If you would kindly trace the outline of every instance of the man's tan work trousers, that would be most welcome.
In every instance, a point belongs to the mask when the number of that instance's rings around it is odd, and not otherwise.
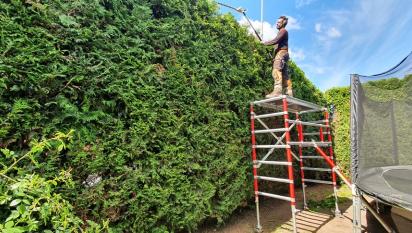
[[[289,55],[287,50],[279,50],[276,54],[274,61],[273,60],[272,76],[274,80],[274,88],[273,92],[268,95],[270,97],[283,94],[283,89],[285,89],[286,94],[291,96],[293,95],[292,88],[292,83],[288,75],[287,67],[287,63],[289,59]]]

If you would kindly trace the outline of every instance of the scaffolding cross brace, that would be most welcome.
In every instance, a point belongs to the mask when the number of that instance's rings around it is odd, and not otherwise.
[[[336,167],[334,161],[332,142],[332,136],[330,132],[329,115],[327,109],[318,105],[302,100],[285,95],[252,102],[250,105],[251,129],[252,153],[254,185],[257,222],[256,229],[257,233],[262,231],[262,227],[260,223],[259,200],[259,196],[263,196],[288,201],[290,202],[292,218],[293,231],[297,233],[296,220],[297,213],[294,180],[293,159],[299,162],[300,173],[302,185],[304,208],[308,209],[305,192],[306,182],[315,183],[328,184],[332,185],[335,199],[335,214],[340,215],[337,198],[336,174],[342,175]],[[285,183],[289,185],[289,196],[286,196],[259,191],[259,181],[265,181]],[[258,171],[262,165],[275,165],[287,167],[287,178],[264,176],[259,176]],[[326,172],[331,174],[331,181],[305,178],[305,171]],[[315,167],[305,166],[305,159],[321,159],[325,161],[329,167]],[[276,142],[272,144],[268,145],[257,144],[257,135],[268,135],[272,136]],[[316,121],[305,121],[301,119],[302,115],[312,113],[323,113],[323,119]],[[276,149],[279,150],[285,150],[286,161],[275,161],[269,159]],[[319,156],[304,155],[304,147],[314,147]],[[283,126],[271,128],[268,125],[275,122],[276,118],[283,118]],[[297,141],[292,141],[291,133],[295,127],[298,135]],[[257,149],[271,149],[264,155],[259,157]],[[305,141],[305,137],[318,136],[318,140]],[[260,108],[267,111],[262,114],[257,115],[255,108]],[[264,128],[262,129],[256,129],[255,120]],[[297,146],[298,155],[293,153],[292,148]],[[323,151],[321,147],[327,148],[328,154]],[[310,132],[304,132],[305,128],[312,129]],[[290,114],[295,115],[295,119],[290,119]],[[264,119],[270,121],[265,124]],[[316,133],[313,128],[318,130]],[[327,134],[327,140],[324,139]]]

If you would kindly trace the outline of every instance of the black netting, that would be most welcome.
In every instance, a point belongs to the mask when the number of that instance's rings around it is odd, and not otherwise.
[[[385,73],[369,76],[352,75],[351,89],[352,93],[351,108],[351,135],[352,167],[353,181],[361,190],[386,202],[412,210],[412,53],[395,67]]]

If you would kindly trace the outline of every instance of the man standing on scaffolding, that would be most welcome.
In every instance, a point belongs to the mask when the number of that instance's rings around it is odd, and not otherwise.
[[[265,96],[268,98],[274,97],[282,94],[282,89],[286,87],[286,95],[293,96],[292,86],[292,82],[289,78],[287,68],[287,63],[289,59],[288,48],[288,33],[285,28],[289,19],[285,16],[280,16],[276,24],[276,28],[279,30],[277,36],[272,40],[262,43],[265,45],[274,45],[274,52],[275,56],[273,61],[272,76],[274,80],[274,91]]]

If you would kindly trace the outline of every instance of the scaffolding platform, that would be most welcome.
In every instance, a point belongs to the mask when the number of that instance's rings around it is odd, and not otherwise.
[[[276,97],[255,101],[250,103],[252,154],[254,185],[255,197],[257,220],[256,231],[261,232],[259,205],[259,196],[263,196],[282,200],[290,202],[291,206],[292,219],[294,232],[296,232],[296,208],[294,175],[293,166],[295,160],[299,164],[303,193],[304,208],[307,209],[305,190],[305,182],[327,184],[333,185],[335,200],[335,211],[336,215],[340,215],[337,199],[336,176],[341,174],[334,164],[332,141],[329,124],[329,112],[326,108],[313,103],[285,95],[281,95]],[[270,193],[265,191],[259,190],[259,182],[272,182],[285,183],[289,185],[289,196]],[[287,167],[287,177],[271,177],[258,175],[258,169],[268,165],[281,165]],[[305,178],[305,171],[318,172],[323,172],[331,174],[331,180],[325,180],[309,179]],[[320,161],[325,161],[329,168],[315,167],[311,167],[306,164],[309,158],[323,159]],[[265,135],[275,139],[273,144],[264,144],[257,144],[257,135]],[[276,161],[272,156],[275,150],[285,150],[286,161]],[[307,153],[314,153],[303,151],[308,147],[313,147],[319,155],[315,156]],[[298,131],[297,140],[292,141],[290,133]],[[304,115],[312,114],[310,121],[303,121]],[[284,123],[280,125],[273,122],[279,123],[279,119]],[[311,130],[308,133],[303,131],[307,128]],[[312,120],[316,117],[323,118],[318,120]],[[292,149],[297,150],[298,156],[292,150]]]
[[[281,95],[279,96],[270,98],[262,100],[260,100],[252,102],[254,106],[259,106],[264,108],[281,111],[283,110],[283,101],[285,98],[288,104],[288,112],[291,113],[300,113],[298,114],[313,112],[321,112],[326,110],[326,108],[313,103],[296,98],[285,95]]]

